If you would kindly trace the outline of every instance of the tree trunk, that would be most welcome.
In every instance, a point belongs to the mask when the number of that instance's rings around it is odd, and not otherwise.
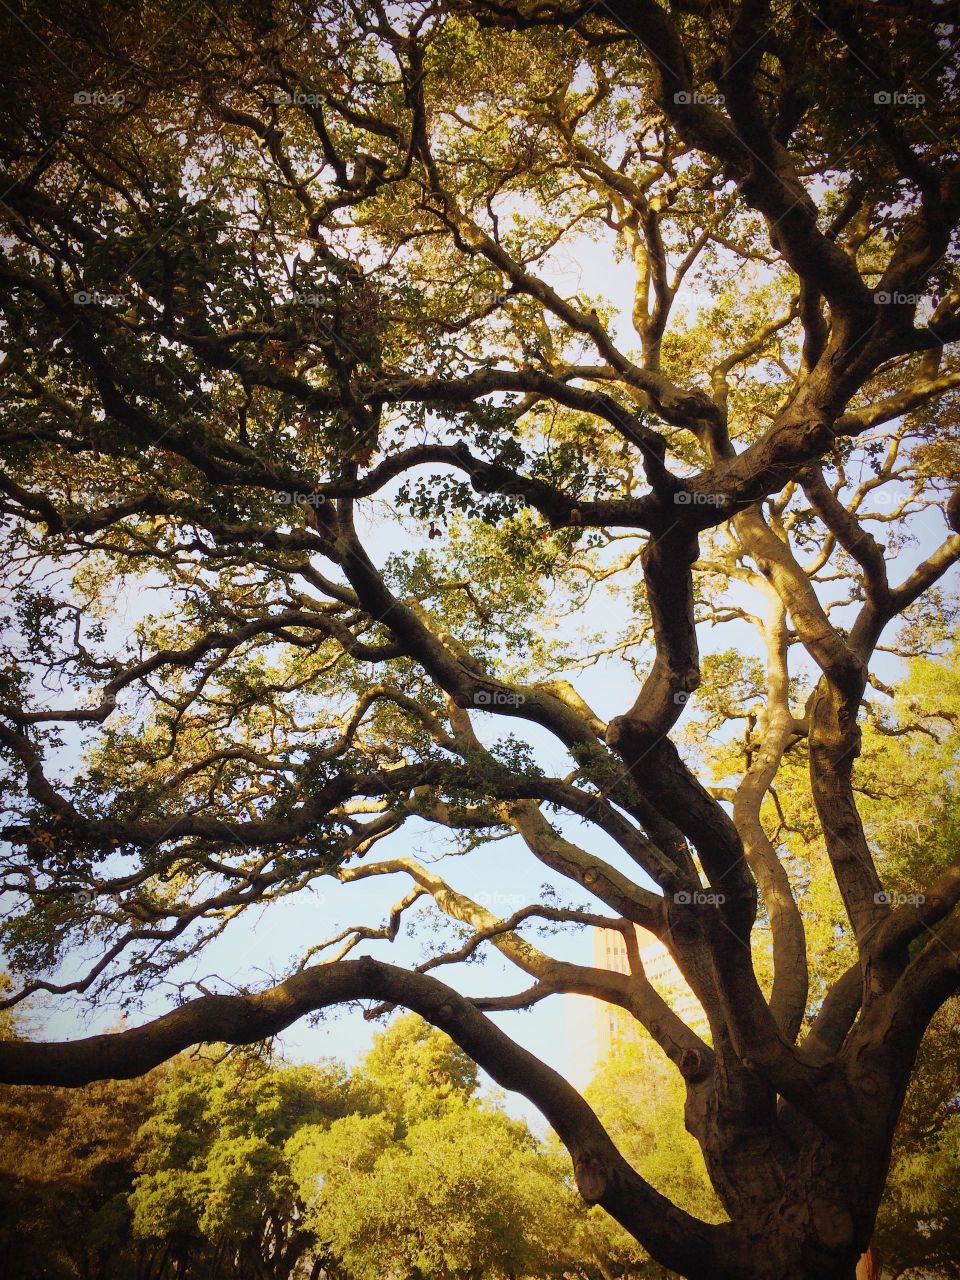
[[[845,1160],[831,1141],[821,1135],[801,1152],[785,1179],[781,1195],[772,1201],[750,1193],[750,1187],[744,1187],[743,1208],[733,1217],[728,1238],[720,1245],[716,1262],[686,1271],[691,1280],[805,1280],[877,1280],[869,1253],[861,1258],[873,1215],[868,1176],[856,1168],[856,1160]],[[770,1170],[758,1170],[758,1184],[765,1184]]]

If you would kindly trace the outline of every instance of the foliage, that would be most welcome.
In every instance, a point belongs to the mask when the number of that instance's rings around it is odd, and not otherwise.
[[[145,1277],[148,1258],[132,1238],[128,1199],[141,1147],[137,1130],[147,1114],[162,1073],[158,1071],[133,1081],[109,1081],[88,1086],[82,1091],[59,1089],[0,1090],[0,1268],[9,1280],[82,1280],[88,1275],[107,1280]]]
[[[479,1099],[475,1065],[445,1037],[412,1015],[394,1020],[353,1072],[332,1061],[318,1066],[274,1064],[257,1052],[214,1058],[183,1057],[137,1082],[93,1085],[80,1090],[0,1091],[0,1194],[6,1225],[0,1238],[5,1275],[17,1280],[128,1276],[141,1280],[204,1280],[221,1275],[282,1280],[324,1272],[351,1280],[382,1275],[386,1264],[399,1276],[486,1277],[561,1275],[593,1266],[578,1253],[585,1211],[577,1202],[565,1157],[538,1142],[523,1123],[508,1117],[494,1100]]]

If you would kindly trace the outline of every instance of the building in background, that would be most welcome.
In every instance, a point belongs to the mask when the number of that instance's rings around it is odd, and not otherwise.
[[[568,1018],[570,1029],[571,1080],[581,1088],[593,1077],[598,1066],[609,1057],[614,1045],[639,1038],[642,1033],[640,1025],[623,1010],[590,997],[568,996]],[[708,1036],[709,1030],[706,1015],[663,943],[651,933],[639,926],[635,926],[640,954],[646,975],[651,984],[683,1021],[701,1036]],[[630,970],[625,940],[619,930],[596,927],[593,931],[593,964],[597,967],[627,974]]]

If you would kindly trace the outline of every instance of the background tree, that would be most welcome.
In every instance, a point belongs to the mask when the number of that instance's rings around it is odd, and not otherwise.
[[[421,1119],[399,1141],[388,1127],[371,1120],[361,1131],[346,1122],[333,1126],[311,1150],[301,1169],[324,1181],[313,1200],[314,1230],[324,1233],[349,1275],[365,1280],[388,1273],[400,1276],[433,1276],[441,1280],[470,1280],[481,1277],[558,1276],[575,1273],[578,1262],[591,1260],[589,1253],[577,1256],[569,1229],[578,1216],[569,1201],[573,1187],[562,1178],[568,1161],[538,1151],[525,1126],[495,1109],[463,1100],[450,1101],[438,1115]]]
[[[81,1090],[38,1088],[0,1091],[0,1266],[9,1280],[127,1280],[152,1280],[159,1250],[132,1238],[128,1197],[135,1177],[138,1129],[148,1113],[159,1070],[134,1081],[96,1082]]]
[[[956,1001],[937,1014],[927,1035],[896,1134],[890,1176],[878,1218],[877,1244],[885,1275],[895,1280],[902,1276],[956,1277],[960,1263],[960,1216],[957,1211],[960,1158],[958,1151],[958,1101],[956,1082],[958,1027]]]
[[[139,1280],[295,1280],[382,1275],[486,1278],[615,1274],[624,1242],[609,1243],[586,1227],[587,1211],[576,1196],[567,1153],[546,1147],[491,1099],[478,1097],[476,1066],[447,1038],[412,1015],[396,1020],[351,1073],[336,1063],[292,1067],[246,1051],[212,1059],[187,1055],[135,1082],[100,1082],[75,1091],[45,1088],[0,1090],[0,1195],[4,1275],[20,1280],[44,1276],[81,1280],[129,1276]]]
[[[572,1155],[578,1186],[663,1264],[688,1276],[847,1279],[873,1231],[898,1117],[924,1031],[960,979],[960,865],[924,839],[895,894],[861,804],[864,721],[884,719],[891,657],[942,648],[950,629],[943,579],[960,554],[956,416],[958,309],[955,232],[960,205],[954,31],[940,4],[900,10],[778,4],[459,2],[177,5],[147,0],[131,7],[33,4],[3,20],[14,78],[3,94],[3,496],[11,611],[0,733],[5,769],[4,947],[20,984],[9,1003],[34,995],[135,998],[169,976],[180,988],[168,1014],[103,1039],[0,1044],[0,1079],[67,1084],[141,1073],[196,1041],[254,1042],[329,1004],[360,1000],[411,1007],[544,1113]],[[683,1080],[686,1117],[728,1221],[710,1222],[674,1204],[631,1165],[580,1095],[485,1016],[563,993],[589,994],[624,1009],[645,1027]],[[307,946],[278,985],[235,992],[212,978],[193,996],[185,963],[245,915],[327,876],[344,886],[386,875],[408,884],[390,912]],[[430,827],[463,855],[513,835],[550,878],[551,892],[502,918],[408,849]],[[708,1015],[704,1040],[655,993],[633,941],[635,923],[662,937]],[[426,897],[457,926],[450,947],[407,969],[364,954],[367,943],[391,939]],[[622,929],[632,972],[609,974],[537,945],[537,924]],[[558,260],[594,237],[633,292],[627,309],[561,280]],[[466,998],[436,974],[493,947],[524,975],[516,991]],[[722,775],[681,739],[695,709],[721,720],[729,754]],[[796,826],[776,805],[796,760],[807,768]],[[392,502],[403,530],[386,553],[376,535]],[[609,682],[593,707],[585,674],[602,661]],[[508,738],[488,733],[488,714],[512,722]]]
[[[313,1260],[315,1240],[302,1221],[302,1206],[284,1149],[286,1142],[305,1128],[325,1127],[360,1106],[372,1107],[369,1091],[337,1065],[275,1068],[246,1054],[229,1058],[215,1066],[185,1061],[167,1078],[138,1136],[142,1147],[136,1182],[129,1199],[133,1234],[167,1249],[167,1263],[178,1275],[205,1276],[231,1275],[286,1280],[299,1270],[301,1259]]]

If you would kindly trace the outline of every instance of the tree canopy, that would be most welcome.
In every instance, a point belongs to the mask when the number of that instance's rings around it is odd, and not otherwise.
[[[539,1107],[572,1156],[578,1188],[662,1264],[689,1277],[848,1280],[873,1231],[898,1119],[923,1035],[960,983],[960,867],[956,855],[956,689],[946,673],[956,627],[949,575],[959,556],[957,35],[946,8],[750,0],[408,0],[32,3],[1,18],[12,74],[0,97],[2,375],[0,500],[9,606],[0,702],[5,957],[16,984],[5,1001],[136,999],[171,991],[169,1011],[104,1037],[0,1042],[0,1081],[66,1085],[140,1075],[197,1042],[252,1043],[337,1003],[414,1009],[495,1078]],[[638,1169],[578,1091],[488,1017],[567,992],[596,997],[641,1023],[671,1066],[725,1221],[676,1204]],[[205,950],[261,910],[331,880],[346,891],[380,876],[403,882],[392,909],[314,938],[270,986],[251,968],[240,989],[201,972]],[[542,896],[506,913],[458,885],[458,871],[507,838],[546,877]],[[708,1016],[700,1036],[646,979],[634,926],[662,939]],[[622,931],[630,973],[573,962],[562,939],[587,925]],[[514,990],[464,995],[458,967],[494,950],[520,972]],[[425,938],[419,964],[390,964],[369,953],[409,924]],[[441,1112],[414,1181],[428,1197],[429,1146],[445,1142]],[[438,935],[420,910],[427,901],[452,927]],[[413,855],[428,831],[446,857]]]
[[[661,1273],[622,1229],[603,1227],[575,1194],[569,1158],[556,1144],[550,1150],[488,1096],[480,1096],[475,1066],[444,1036],[410,1015],[396,1020],[352,1072],[335,1062],[292,1066],[255,1050],[198,1057],[186,1054],[138,1081],[98,1083],[77,1090],[0,1087],[0,1261],[9,1280],[126,1280],[359,1280],[382,1276],[466,1280],[556,1276],[585,1280]],[[629,1063],[625,1076],[642,1088],[641,1074]]]

